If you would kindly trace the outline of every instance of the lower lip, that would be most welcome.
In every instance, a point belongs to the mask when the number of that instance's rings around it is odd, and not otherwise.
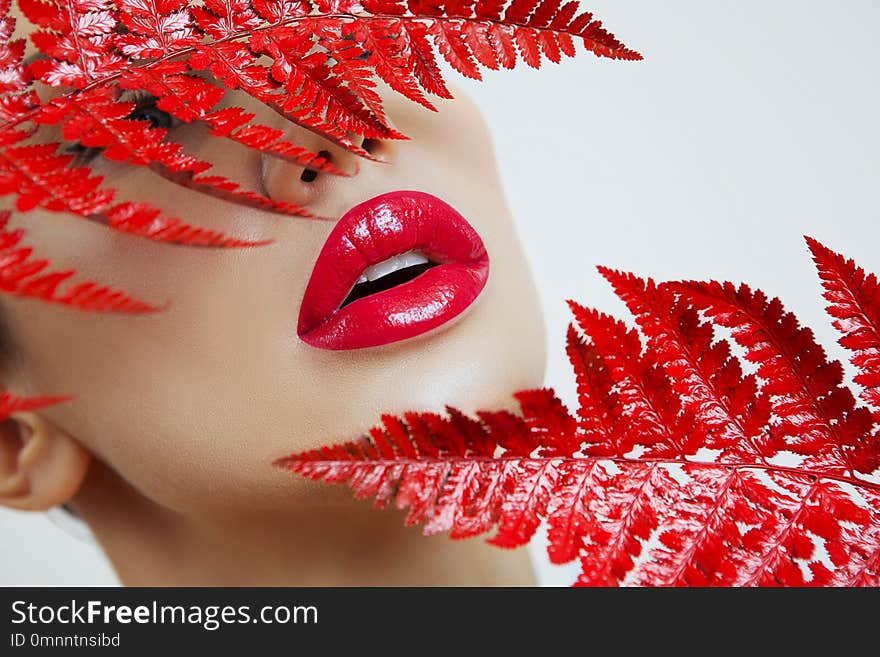
[[[326,322],[299,337],[306,343],[323,349],[338,350],[358,349],[395,342],[422,334],[442,325],[461,313],[474,302],[487,282],[489,270],[488,257],[473,263],[457,263],[439,264],[427,270],[414,279],[379,293],[360,298],[336,311]]]

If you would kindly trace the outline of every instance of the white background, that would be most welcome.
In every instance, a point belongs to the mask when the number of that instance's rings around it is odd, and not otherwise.
[[[568,316],[566,298],[629,318],[593,267],[600,263],[661,279],[712,278],[745,281],[783,299],[838,359],[843,355],[825,315],[816,276],[801,236],[807,233],[854,258],[869,270],[880,272],[880,127],[880,39],[880,3],[870,0],[831,3],[808,0],[664,0],[587,0],[583,1],[620,39],[646,56],[643,62],[604,61],[586,53],[536,72],[526,68],[487,74],[483,84],[454,79],[476,98],[491,124],[503,180],[542,295],[549,342],[548,384],[573,408],[575,401],[573,378],[563,348]],[[116,580],[97,551],[57,530],[44,516],[0,511],[0,584],[112,584]],[[576,570],[547,565],[540,543],[532,551],[543,584],[569,584]]]

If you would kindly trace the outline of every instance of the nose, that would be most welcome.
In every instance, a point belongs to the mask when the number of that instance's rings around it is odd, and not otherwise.
[[[291,203],[305,207],[317,215],[334,218],[335,208],[334,198],[339,198],[343,189],[356,187],[366,168],[373,166],[387,166],[393,158],[395,147],[390,140],[371,138],[349,132],[348,137],[354,149],[335,143],[324,137],[296,126],[285,135],[286,140],[320,156],[322,160],[313,160],[317,165],[323,160],[344,175],[319,170],[318,166],[310,167],[277,157],[262,153],[262,178],[265,191],[270,198]]]

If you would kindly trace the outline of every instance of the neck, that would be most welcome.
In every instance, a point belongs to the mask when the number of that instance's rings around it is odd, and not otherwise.
[[[388,509],[380,511],[370,508],[370,502],[352,500],[347,490],[331,491],[332,502],[300,506],[280,512],[254,514],[247,517],[197,518],[177,513],[148,501],[107,468],[97,462],[86,485],[74,500],[73,509],[87,521],[125,586],[239,586],[402,586],[467,585],[478,586],[535,585],[526,549],[503,550],[487,545],[482,537],[454,541],[446,535],[422,536],[421,527],[404,527],[404,512]]]

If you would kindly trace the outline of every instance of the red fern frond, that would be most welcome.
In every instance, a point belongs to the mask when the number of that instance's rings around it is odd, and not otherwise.
[[[546,521],[549,557],[555,564],[580,559],[579,585],[879,585],[880,576],[880,446],[874,416],[856,405],[840,377],[840,364],[827,361],[822,350],[779,301],[728,283],[662,283],[599,267],[635,317],[642,334],[609,316],[568,301],[577,325],[568,327],[566,350],[577,381],[578,411],[573,416],[550,388],[515,392],[521,413],[478,411],[476,420],[447,405],[446,415],[406,412],[402,419],[383,414],[381,423],[355,441],[296,454],[275,461],[278,466],[316,480],[349,484],[357,498],[374,498],[374,506],[409,509],[406,524],[422,524],[424,533],[448,532],[454,539],[495,531],[487,542],[507,549],[525,544]],[[852,300],[876,291],[876,279],[817,244],[810,244],[827,285],[833,290],[831,315],[849,320],[860,307],[857,320],[837,323],[845,338],[864,332],[875,302]],[[759,371],[748,376],[726,339],[714,336],[718,327],[728,328]],[[861,372],[876,374],[876,361],[863,359]]]
[[[21,411],[28,411],[35,410],[74,399],[68,396],[52,396],[30,397],[24,398],[7,391],[0,390],[0,420],[6,419],[14,413]]]
[[[310,53],[313,46],[312,35],[299,27],[279,27],[254,33],[248,42],[254,52],[263,53],[273,58],[272,77],[289,92],[295,94],[297,107],[288,111],[306,125],[320,128],[328,124],[341,131],[350,131],[368,138],[401,139],[403,135],[387,126],[383,117],[375,115],[356,95],[343,84],[343,80],[333,74],[322,53]]]
[[[445,83],[428,39],[428,28],[424,23],[416,21],[401,21],[402,32],[401,37],[409,41],[404,47],[404,51],[409,53],[408,64],[421,87],[428,93],[444,99],[452,99],[452,95]]]
[[[754,379],[744,380],[739,363],[732,355],[729,343],[722,339],[712,344],[713,330],[711,325],[700,321],[695,309],[685,300],[663,288],[658,289],[653,280],[644,280],[600,266],[600,271],[635,317],[660,365],[669,376],[682,407],[703,434],[692,438],[687,442],[694,448],[720,449],[719,461],[731,459],[741,462],[749,459],[764,461],[775,454],[762,423],[767,421],[766,402],[758,399]],[[761,413],[760,422],[752,421],[753,412]]]
[[[193,6],[191,10],[202,32],[217,40],[234,36],[242,32],[248,32],[257,27],[262,23],[260,16],[255,12],[247,0],[205,0],[204,6]]]
[[[123,202],[105,210],[103,217],[110,228],[123,232],[153,240],[173,244],[221,248],[235,248],[261,246],[273,243],[272,239],[260,240],[247,240],[231,237],[220,231],[190,225],[175,217],[163,216],[159,210],[147,204],[135,202]]]
[[[16,296],[56,303],[88,311],[134,313],[138,314],[156,311],[159,307],[139,300],[121,291],[89,281],[67,286],[62,294],[58,289],[60,285],[75,275],[75,270],[46,272],[49,262],[43,259],[32,259],[32,247],[18,247],[25,233],[23,229],[9,230],[5,228],[10,216],[10,211],[0,211],[0,291]]]
[[[8,16],[12,0],[1,0],[0,5],[0,93],[4,93],[1,120],[7,120],[16,114],[29,108],[28,106],[39,101],[33,95],[28,100],[21,92],[27,92],[27,88],[32,81],[30,73],[22,63],[26,45],[25,38],[11,39],[15,26],[15,20]]]
[[[115,4],[118,8],[117,18],[127,31],[117,38],[116,47],[125,56],[134,59],[160,58],[172,54],[181,49],[191,47],[199,43],[201,39],[193,24],[188,0],[116,0]]]
[[[804,466],[824,472],[853,475],[854,471],[869,473],[876,467],[874,456],[866,441],[873,423],[872,413],[865,407],[857,407],[851,390],[843,385],[843,368],[838,361],[829,362],[810,329],[801,327],[792,313],[786,311],[778,298],[769,299],[760,291],[754,292],[745,285],[693,282],[682,282],[674,286],[695,308],[704,312],[719,325],[731,329],[734,340],[747,350],[746,358],[758,366],[758,376],[765,381],[764,390],[768,396],[772,411],[780,420],[769,426],[776,450],[786,450],[802,455]]]
[[[67,167],[72,158],[70,154],[56,154],[58,143],[14,145],[30,137],[30,133],[11,128],[0,128],[0,196],[16,194],[15,208],[24,213],[38,207],[57,212],[64,212],[107,225],[113,229],[168,243],[231,248],[269,244],[272,240],[250,241],[228,237],[221,232],[191,226],[174,217],[164,217],[158,209],[144,203],[124,202],[112,205],[115,189],[98,189],[103,177],[89,175],[92,171],[87,167]]]
[[[834,319],[833,324],[843,336],[839,343],[853,353],[851,360],[859,371],[853,380],[863,387],[861,398],[876,409],[880,409],[880,286],[875,274],[867,274],[851,260],[832,251],[811,237],[806,238],[825,290],[823,295],[829,303],[827,310]]]
[[[462,28],[464,21],[438,21],[431,23],[430,32],[439,51],[449,65],[464,76],[474,79],[482,80],[477,61],[467,43],[462,36]]]
[[[70,169],[66,166],[73,157],[56,154],[57,143],[17,145],[31,137],[30,133],[12,128],[0,128],[0,195],[18,194],[15,203],[17,211],[26,212],[36,207],[43,207],[49,210],[67,212],[87,217],[100,213],[107,207],[113,197],[113,191],[97,189],[102,178],[90,175],[90,170],[82,167]]]
[[[672,392],[668,383],[652,357],[652,352],[644,350],[637,331],[627,328],[623,322],[569,300],[568,304],[578,324],[590,341],[583,346],[591,350],[594,362],[608,376],[612,395],[603,399],[614,422],[614,429],[609,436],[612,440],[589,445],[585,454],[624,457],[638,446],[645,456],[652,458],[677,458],[694,451],[689,448],[692,423],[687,415],[679,413],[680,401]],[[587,368],[588,361],[570,356],[579,383],[588,381],[591,373]],[[580,403],[589,405],[589,397],[596,397],[602,394],[602,388],[585,391],[590,394],[581,398]],[[591,417],[586,406],[580,414]]]
[[[47,85],[83,88],[98,81],[103,77],[115,73],[127,63],[126,58],[114,51],[116,40],[114,31],[117,21],[117,11],[111,8],[111,0],[21,0],[17,0],[22,13],[34,24],[44,28],[31,34],[31,40],[48,58],[32,62],[29,67],[32,74]]]

